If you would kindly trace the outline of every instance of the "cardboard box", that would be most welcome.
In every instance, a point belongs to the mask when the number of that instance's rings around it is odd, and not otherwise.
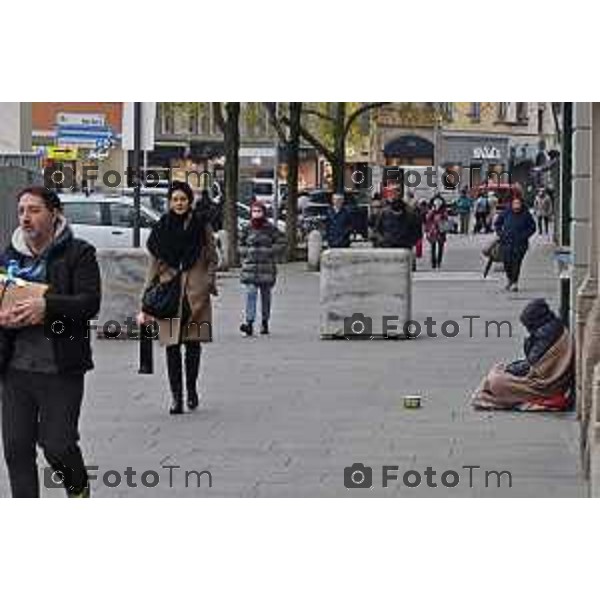
[[[0,274],[0,310],[11,310],[18,302],[32,298],[44,297],[49,285],[35,282],[30,282],[17,278],[13,280],[8,280],[6,276]]]

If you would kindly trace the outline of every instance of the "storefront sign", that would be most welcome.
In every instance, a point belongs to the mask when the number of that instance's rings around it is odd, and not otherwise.
[[[489,146],[485,146],[477,147],[473,149],[473,158],[481,160],[497,159],[501,159],[502,155],[500,150],[494,146]]]

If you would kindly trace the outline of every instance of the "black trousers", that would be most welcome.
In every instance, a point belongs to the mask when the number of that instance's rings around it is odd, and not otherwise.
[[[441,267],[443,257],[445,241],[435,241],[430,243],[431,247],[431,262],[432,268],[437,268]]]
[[[8,370],[2,379],[2,432],[4,453],[13,497],[39,497],[40,493],[36,454],[36,444],[42,448],[46,459],[52,469],[45,471],[44,483],[53,487],[62,480],[69,495],[79,495],[88,485],[88,478],[80,448],[78,444],[79,438],[78,425],[84,390],[84,374],[69,375],[36,373]]]
[[[544,229],[546,235],[548,234],[549,226],[549,217],[545,216],[538,216],[537,218],[538,226],[538,230],[539,234],[540,234],[544,233]]]
[[[516,284],[519,280],[522,263],[525,255],[520,253],[514,253],[506,252],[503,257],[503,261],[508,284]]]

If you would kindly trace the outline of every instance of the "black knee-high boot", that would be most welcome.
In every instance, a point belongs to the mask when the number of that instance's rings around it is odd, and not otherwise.
[[[179,414],[183,413],[183,395],[182,366],[181,347],[178,343],[177,345],[168,346],[166,350],[168,377],[172,395],[172,402],[169,410],[170,414]]]
[[[199,372],[201,356],[201,347],[200,342],[188,342],[184,345],[186,346],[185,361],[187,399],[187,405],[190,410],[194,410],[198,407],[199,401],[197,389],[197,381]]]

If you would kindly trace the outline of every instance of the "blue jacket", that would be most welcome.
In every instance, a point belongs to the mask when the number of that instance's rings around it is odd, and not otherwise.
[[[471,212],[473,205],[473,201],[469,196],[461,195],[456,202],[456,207],[459,214],[467,214]]]
[[[536,225],[534,220],[528,209],[524,208],[519,212],[514,212],[510,207],[498,216],[494,225],[497,234],[503,247],[512,249],[521,253],[525,253],[528,247],[528,240],[536,232]]]
[[[326,237],[330,248],[346,248],[350,246],[350,236],[352,229],[352,220],[350,212],[343,205],[337,213],[332,207],[328,212],[326,226]]]

